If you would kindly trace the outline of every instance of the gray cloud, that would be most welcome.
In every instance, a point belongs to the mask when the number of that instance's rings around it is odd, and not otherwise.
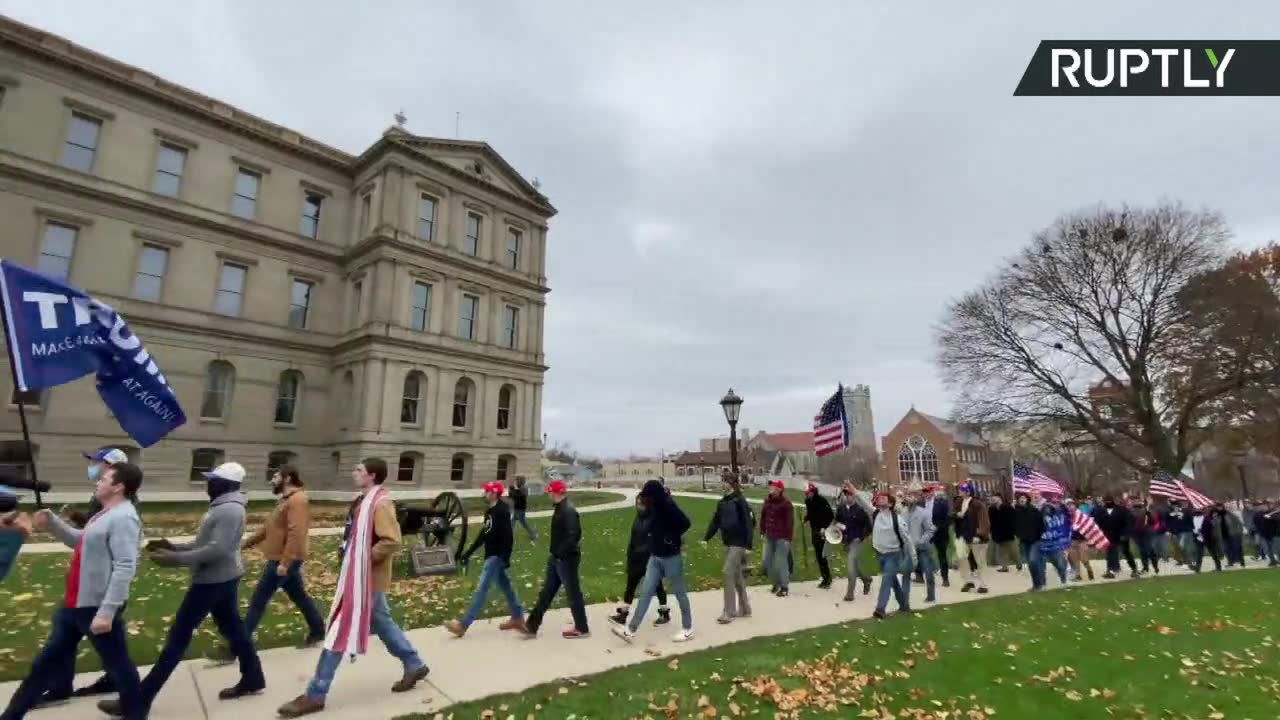
[[[746,397],[742,423],[754,429],[802,430],[837,381],[871,384],[879,430],[883,433],[913,404],[943,415],[950,405],[932,367],[931,329],[947,299],[980,281],[997,262],[1061,212],[1102,202],[1150,202],[1169,197],[1223,209],[1247,246],[1276,236],[1274,99],[1014,99],[1011,92],[1038,41],[1047,38],[1249,38],[1280,20],[1280,9],[1268,3],[1234,4],[1230,13],[1205,3],[1074,3],[1060,8],[1018,3],[980,14],[955,4],[867,9],[848,3],[652,3],[628,11],[607,3],[380,3],[354,12],[343,3],[217,3],[194,6],[9,0],[6,12],[353,152],[369,145],[402,107],[414,132],[451,136],[458,111],[464,137],[488,140],[527,176],[538,177],[561,212],[552,225],[545,427],[551,437],[589,452],[620,453],[684,447],[724,426],[716,401],[730,384]]]

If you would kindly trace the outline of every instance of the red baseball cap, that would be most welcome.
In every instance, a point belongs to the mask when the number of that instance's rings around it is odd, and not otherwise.
[[[568,492],[568,487],[566,483],[560,480],[556,480],[549,483],[546,487],[546,492],[550,494],[564,494]]]
[[[774,488],[785,489],[785,482],[780,479],[775,479],[769,482],[769,486]]]
[[[877,503],[883,500],[887,501],[890,497],[888,493],[878,492],[873,497],[873,503]]]
[[[505,486],[500,482],[494,482],[484,483],[482,487],[483,492],[488,493],[492,492],[499,496],[503,495],[505,491]]]
[[[812,482],[808,482],[806,488],[806,493],[816,493],[818,490],[817,486]]]

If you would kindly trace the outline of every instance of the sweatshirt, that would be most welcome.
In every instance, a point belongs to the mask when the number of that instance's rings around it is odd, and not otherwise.
[[[936,531],[932,517],[932,509],[925,505],[918,505],[911,508],[908,514],[908,530],[911,542],[918,546],[931,544]]]
[[[473,554],[480,544],[484,544],[485,558],[495,557],[500,558],[504,566],[509,567],[514,541],[514,535],[511,517],[511,510],[505,502],[500,500],[494,505],[486,509],[482,529],[473,543],[465,552],[462,559],[466,560]]]
[[[649,481],[640,495],[648,500],[650,520],[649,533],[649,551],[652,556],[663,558],[678,555],[682,548],[682,537],[692,525],[689,518],[670,496],[665,487],[655,481]]]
[[[243,568],[240,549],[245,526],[247,498],[243,492],[229,492],[212,500],[197,532],[195,541],[188,544],[173,544],[173,564],[192,568],[192,585],[222,583],[238,578],[243,574]]]
[[[794,522],[794,513],[792,503],[783,495],[776,495],[771,494],[765,498],[761,515],[761,532],[768,539],[789,541],[793,540]]]
[[[135,576],[142,530],[139,517],[133,504],[129,502],[122,502],[109,510],[103,511],[92,517],[84,529],[78,529],[54,514],[51,519],[50,530],[57,539],[75,550],[69,567],[65,600],[68,607],[76,608],[98,607],[96,617],[113,618],[123,604],[127,601],[131,584]]]

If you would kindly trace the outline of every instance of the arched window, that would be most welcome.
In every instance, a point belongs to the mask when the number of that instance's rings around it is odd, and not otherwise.
[[[401,413],[401,423],[408,425],[419,425],[421,421],[420,409],[426,383],[425,375],[420,371],[415,370],[406,375],[403,387]]]
[[[464,453],[457,453],[452,456],[450,478],[453,483],[458,484],[469,484],[471,479],[472,461],[471,455]]]
[[[220,360],[215,360],[208,365],[201,411],[201,418],[216,419],[225,418],[229,411],[235,380],[235,369],[230,363]]]
[[[924,437],[917,435],[912,435],[902,444],[898,457],[901,482],[906,483],[916,482],[925,483],[933,483],[939,481],[939,468],[937,455],[932,445]]]
[[[516,465],[516,458],[512,455],[506,454],[498,456],[496,480],[500,482],[507,482],[509,478],[513,477]]]
[[[417,472],[422,463],[422,455],[414,452],[407,452],[400,455],[397,469],[396,480],[403,483],[414,483],[417,479]]]
[[[269,453],[267,461],[266,478],[269,483],[273,477],[282,465],[296,465],[298,455],[290,451],[273,451]]]
[[[294,424],[303,378],[302,374],[296,370],[286,370],[280,374],[277,390],[274,422],[280,424]]]
[[[191,482],[206,482],[203,473],[211,471],[223,462],[225,455],[224,450],[217,448],[200,448],[192,451],[192,458],[189,478]]]
[[[498,397],[497,420],[497,430],[511,430],[511,418],[514,410],[515,396],[515,388],[510,385],[503,385],[500,389]]]
[[[472,400],[474,384],[470,379],[463,377],[457,382],[455,389],[452,416],[452,426],[456,428],[467,428],[470,420],[470,414],[469,410]]]

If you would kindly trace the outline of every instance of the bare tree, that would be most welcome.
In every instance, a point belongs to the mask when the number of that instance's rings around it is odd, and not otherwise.
[[[878,465],[878,454],[862,446],[853,446],[843,451],[830,454],[818,459],[818,476],[825,484],[840,485],[851,478],[856,486],[865,488],[873,485]]]
[[[986,284],[951,304],[937,332],[938,360],[946,383],[956,392],[958,417],[974,422],[1044,420],[1064,423],[1091,435],[1101,446],[1145,474],[1158,468],[1177,473],[1201,441],[1198,429],[1210,403],[1230,390],[1223,383],[1201,378],[1186,382],[1170,344],[1188,320],[1179,305],[1178,293],[1193,278],[1219,265],[1229,232],[1218,213],[1189,211],[1175,204],[1150,208],[1104,209],[1061,217]],[[1117,392],[1114,405],[1096,403],[1089,392],[1104,379]]]

